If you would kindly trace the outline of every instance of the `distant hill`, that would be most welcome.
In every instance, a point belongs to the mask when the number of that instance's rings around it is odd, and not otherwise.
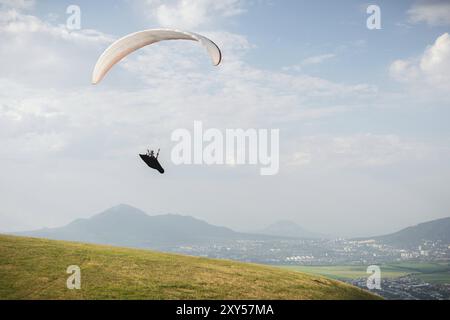
[[[415,247],[427,240],[432,241],[441,241],[450,244],[450,217],[422,223],[403,229],[397,232],[391,234],[369,238],[383,243],[400,247]]]
[[[125,204],[121,204],[96,215],[88,219],[78,219],[65,226],[57,228],[48,228],[32,231],[16,233],[17,235],[39,237],[60,240],[78,241],[131,247],[144,248],[162,249],[176,245],[189,245],[233,240],[262,238],[266,236],[240,233],[224,227],[215,226],[189,216],[169,214],[150,216],[141,210]]]
[[[285,237],[302,238],[306,239],[323,238],[327,238],[324,236],[307,230],[303,228],[294,222],[285,220],[280,221],[276,222],[261,230],[257,233],[270,235],[275,236]]]
[[[377,296],[347,284],[315,275],[310,275],[295,271],[289,271],[279,268],[221,260],[193,257],[142,250],[49,240],[0,235],[0,299],[191,299],[377,299]],[[81,271],[81,290],[68,290],[66,286],[68,275],[65,271],[69,265],[78,265]]]

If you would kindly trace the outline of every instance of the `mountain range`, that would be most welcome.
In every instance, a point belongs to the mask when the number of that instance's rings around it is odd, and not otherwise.
[[[279,221],[255,233],[249,233],[237,232],[226,227],[216,226],[190,216],[167,214],[150,216],[141,210],[125,204],[121,204],[87,219],[78,219],[65,226],[56,228],[47,228],[31,231],[15,233],[17,235],[60,240],[66,240],[140,248],[163,249],[178,246],[199,245],[212,243],[217,244],[240,240],[260,240],[293,239],[297,238],[307,239],[328,238],[322,235],[308,231],[293,222],[287,221]],[[450,217],[427,222],[412,226],[391,234],[368,238],[358,238],[354,240],[366,240],[373,239],[378,242],[400,247],[411,247],[420,245],[424,240],[435,241],[440,240],[446,243],[450,243]]]
[[[159,249],[179,245],[189,245],[249,239],[265,239],[272,238],[271,236],[241,233],[225,227],[215,226],[201,220],[188,216],[169,214],[150,216],[141,210],[125,204],[122,204],[111,208],[88,219],[78,219],[65,226],[56,228],[47,228],[31,231],[16,233],[18,235],[63,240],[77,241],[130,247]]]
[[[441,241],[444,243],[450,244],[450,217],[444,218],[426,222],[413,226],[408,227],[394,233],[386,235],[368,238],[364,239],[372,239],[378,242],[398,247],[406,248],[411,247],[417,247],[425,241]]]

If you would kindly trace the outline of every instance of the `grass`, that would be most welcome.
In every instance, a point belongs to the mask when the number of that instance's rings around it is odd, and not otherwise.
[[[412,274],[418,278],[431,283],[450,283],[450,265],[447,263],[435,263],[413,262],[403,262],[397,263],[385,264],[380,266],[382,277],[387,278],[396,278]],[[366,271],[367,266],[341,265],[334,265],[332,266],[279,266],[285,269],[303,272],[309,274],[326,276],[326,277],[339,280],[346,280],[369,277]]]
[[[195,257],[116,247],[0,235],[0,299],[374,299],[379,298],[370,293],[346,284],[320,276],[306,274],[274,267]],[[69,265],[78,265],[81,269],[81,290],[70,290],[65,287],[68,276],[66,270]]]
[[[400,263],[396,265],[398,268],[402,268],[412,274],[416,277],[422,280],[430,283],[441,284],[450,284],[450,263],[424,263],[420,262],[418,263],[411,262],[413,263]]]
[[[310,274],[322,275],[334,279],[343,280],[347,280],[359,278],[368,277],[368,275],[366,272],[367,266],[355,266],[338,265],[334,266],[282,266],[289,270],[293,270],[303,272]],[[395,278],[403,276],[409,274],[406,271],[391,267],[382,266],[381,269],[383,277],[390,278]]]
[[[421,274],[416,275],[416,277],[426,282],[437,284],[449,284],[450,282],[450,272],[443,272],[441,273]]]

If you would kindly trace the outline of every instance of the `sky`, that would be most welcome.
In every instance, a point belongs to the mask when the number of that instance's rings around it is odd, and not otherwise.
[[[45,0],[0,0],[0,231],[9,232],[64,225],[77,218],[86,218],[120,203],[133,205],[151,214],[173,213],[193,216],[211,223],[243,231],[256,230],[279,220],[291,220],[312,231],[341,236],[364,236],[388,233],[424,221],[450,216],[450,94],[450,1],[366,1],[180,0],[55,1]],[[204,127],[222,130],[237,128],[280,129],[280,169],[277,175],[261,176],[257,166],[173,165],[170,158],[171,133],[180,127],[192,130],[194,121],[201,121]],[[115,40],[129,33],[149,28],[172,28],[200,33],[217,42],[223,53],[223,63],[213,68],[202,46],[183,41],[159,43],[139,50],[117,64],[98,86],[91,85],[90,80],[93,68],[100,54]],[[163,176],[145,167],[137,155],[149,148],[161,148],[160,160],[167,171]],[[367,29],[367,9],[373,3],[380,7],[382,29]],[[67,8],[76,4],[81,11],[80,30],[67,29]]]

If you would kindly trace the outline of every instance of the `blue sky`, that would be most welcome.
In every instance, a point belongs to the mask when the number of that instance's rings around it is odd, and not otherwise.
[[[354,236],[390,232],[407,225],[450,215],[447,182],[450,177],[449,155],[450,83],[450,1],[346,1],[186,0],[60,1],[0,0],[0,71],[0,137],[1,191],[5,198],[0,208],[0,230],[7,231],[61,225],[79,217],[86,217],[118,203],[130,203],[152,214],[171,212],[192,215],[210,222],[243,230],[264,226],[277,220],[289,219],[317,232]],[[172,166],[169,161],[170,133],[177,128],[192,128],[193,120],[201,120],[210,128],[280,128],[281,167],[278,176],[261,177],[253,167]],[[99,87],[92,87],[89,82],[93,66],[99,55],[112,41],[134,31],[160,27],[184,29],[207,35],[220,46],[224,54],[223,65],[212,69],[201,47],[182,43],[160,44],[140,50],[116,66]],[[142,169],[135,156],[149,145],[162,147],[167,174],[159,178]],[[81,8],[81,30],[69,31],[66,27],[66,7],[73,3]],[[366,26],[368,4],[377,4],[381,10],[381,30],[369,30]]]

